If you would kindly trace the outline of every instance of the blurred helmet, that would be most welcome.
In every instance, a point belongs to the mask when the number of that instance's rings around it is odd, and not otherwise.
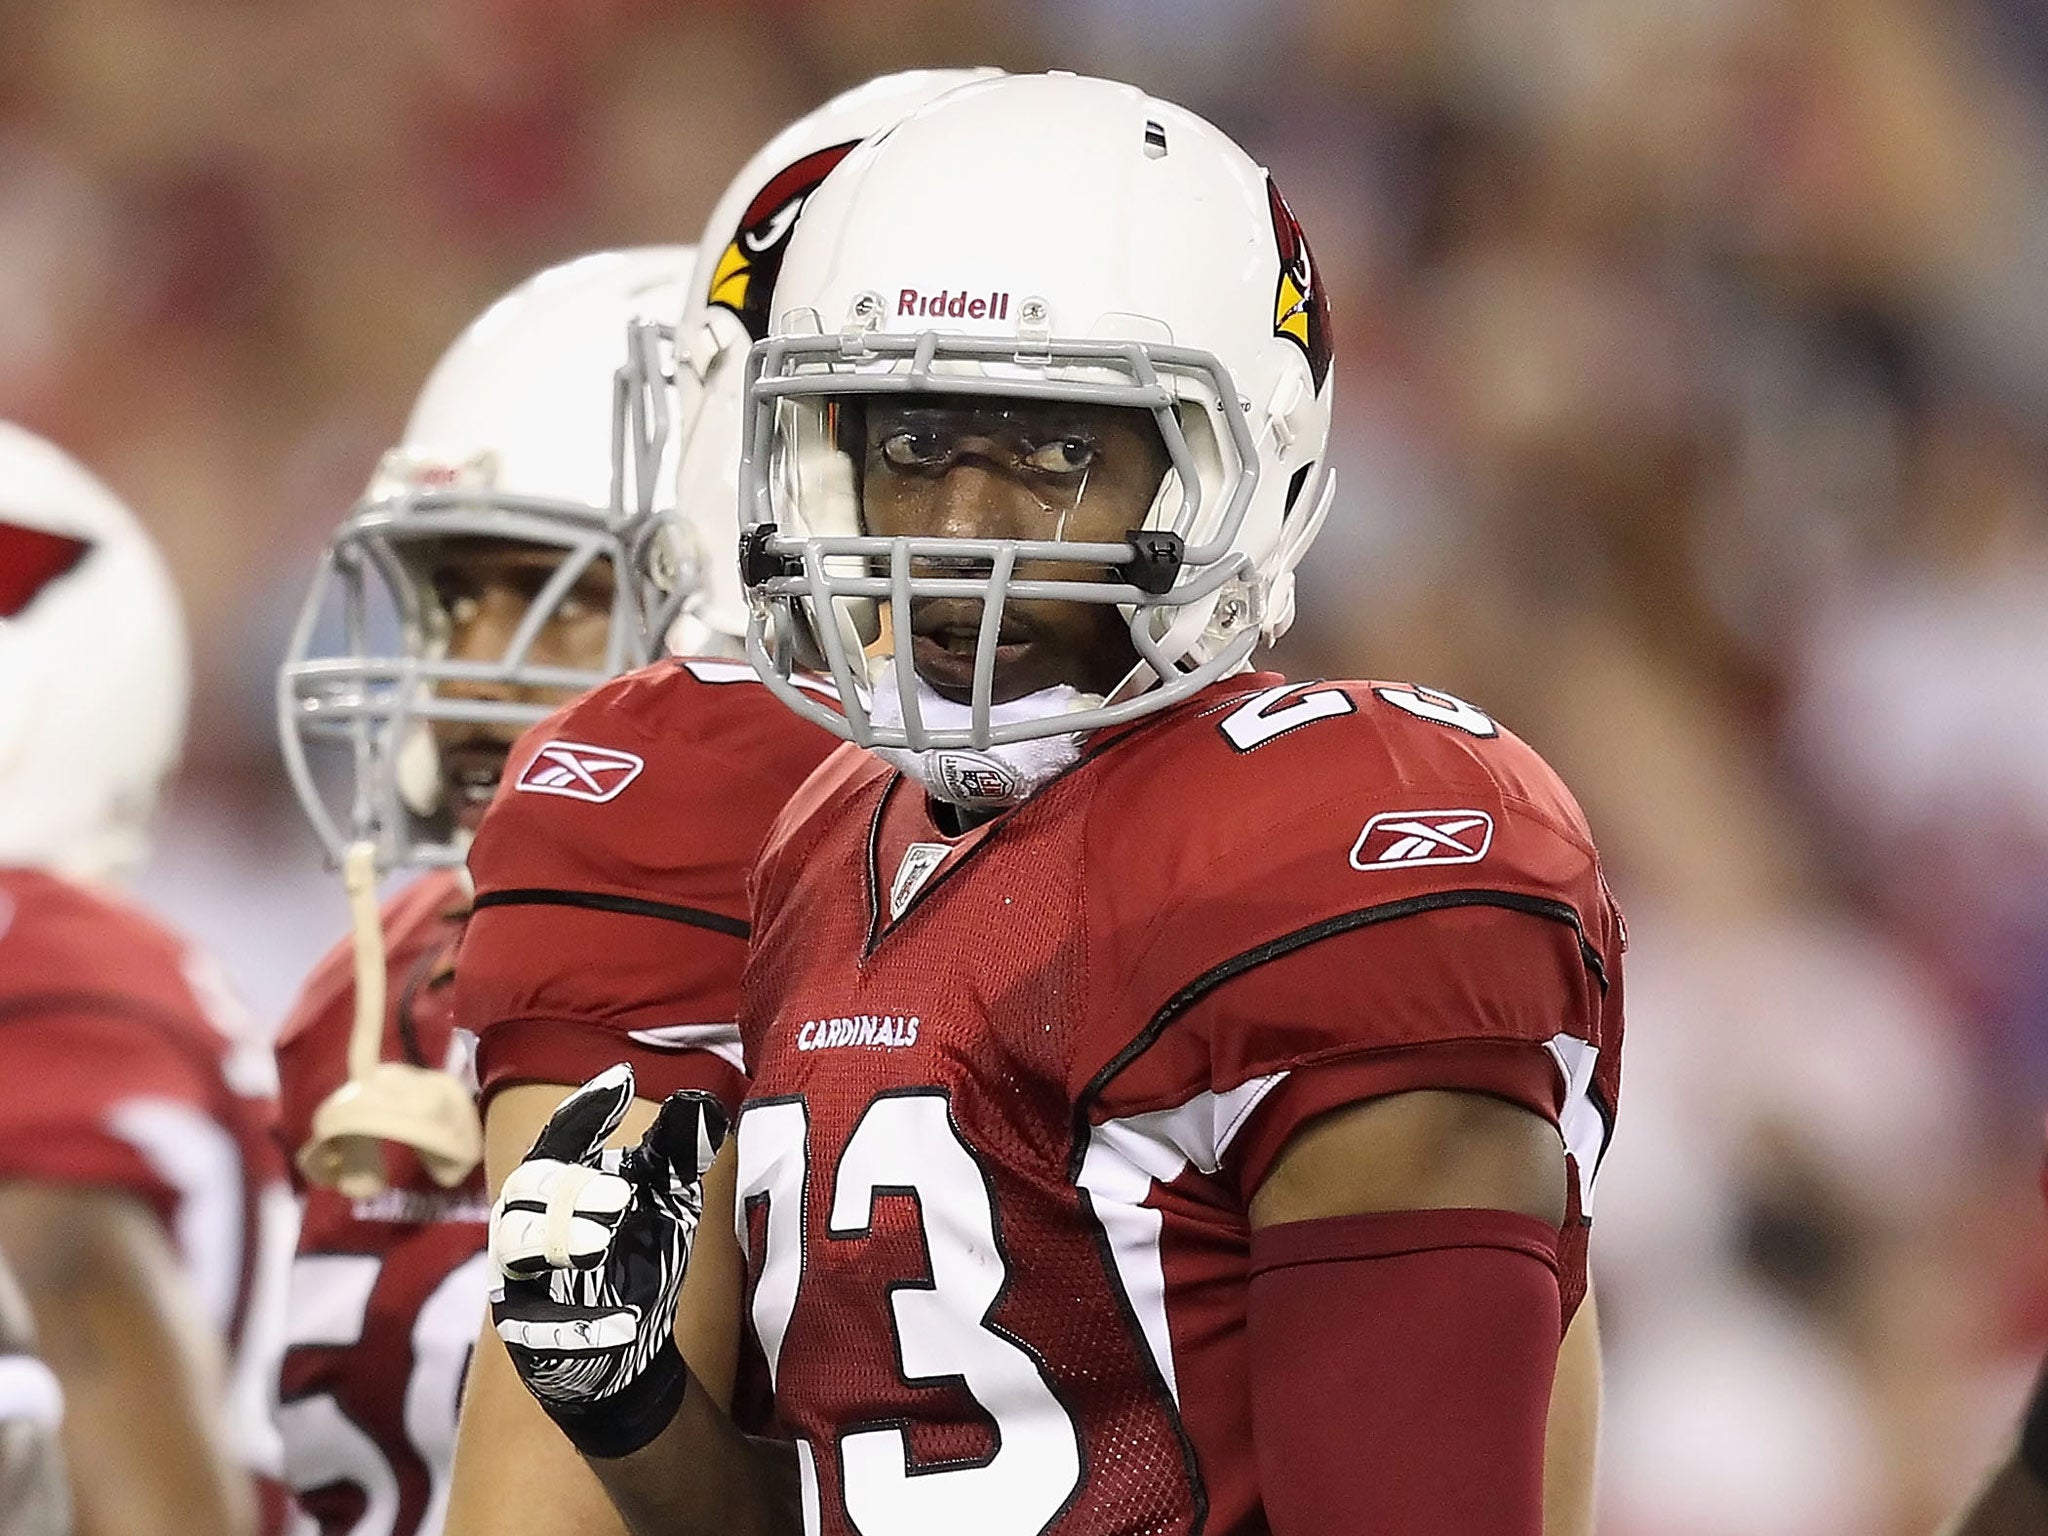
[[[44,867],[79,879],[115,879],[139,867],[147,848],[147,827],[162,781],[181,751],[190,685],[189,655],[177,592],[154,545],[128,509],[99,481],[54,445],[15,425],[0,421],[0,865]]]
[[[675,502],[682,546],[682,624],[671,640],[680,653],[739,652],[747,627],[747,605],[738,574],[738,469],[745,362],[750,346],[768,333],[772,297],[789,242],[810,193],[863,140],[956,87],[1001,75],[997,69],[912,70],[880,77],[843,93],[783,130],[751,158],[718,201],[701,238],[677,342],[678,386],[684,405]]]
[[[851,153],[811,198],[782,263],[773,323],[749,370],[740,499],[750,658],[793,709],[860,744],[898,750],[974,749],[1083,732],[1161,709],[1244,667],[1259,640],[1278,638],[1293,616],[1293,569],[1319,526],[1333,487],[1323,459],[1330,419],[1332,351],[1326,296],[1298,224],[1266,172],[1216,128],[1184,109],[1113,81],[1053,75],[1002,78],[957,89]],[[857,467],[838,442],[831,406],[847,397],[920,393],[1138,408],[1152,413],[1172,465],[1144,522],[1125,543],[871,537],[863,533]],[[911,599],[975,596],[985,604],[979,650],[992,653],[1007,598],[1116,604],[1142,662],[1109,696],[1075,695],[1047,714],[991,705],[992,654],[979,655],[973,703],[950,728],[931,728],[919,706],[911,662],[888,637],[909,635]],[[808,644],[821,650],[841,689],[843,716],[788,683]],[[1018,559],[1113,571],[1111,580],[1012,581]],[[911,566],[946,561],[943,579]]]
[[[324,554],[280,672],[277,697],[283,754],[295,789],[332,861],[359,841],[373,846],[378,868],[460,863],[464,842],[443,810],[444,787],[428,720],[523,727],[545,717],[554,705],[488,693],[522,688],[579,693],[660,654],[666,591],[648,585],[646,573],[674,562],[648,546],[663,535],[662,501],[672,480],[672,378],[666,350],[695,251],[670,245],[597,253],[547,269],[500,298],[464,331],[428,376],[399,446],[388,452]],[[497,659],[449,657],[450,617],[430,578],[437,552],[451,539],[485,539],[559,550],[562,556]],[[610,562],[615,593],[604,661],[595,669],[538,665],[528,656],[544,627],[596,562]],[[344,810],[331,807],[312,765],[315,743],[343,748],[351,773]]]

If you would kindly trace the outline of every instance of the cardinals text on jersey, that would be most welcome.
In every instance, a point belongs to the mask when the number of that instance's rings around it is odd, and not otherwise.
[[[868,754],[846,747],[793,803],[760,866],[742,1025],[752,1082],[738,1125],[740,1208],[754,1322],[826,1536],[970,1529],[995,1536],[1264,1531],[1244,1356],[1249,1199],[1295,1127],[1341,1104],[1420,1087],[1485,1092],[1518,1103],[1559,1125],[1575,1174],[1563,1245],[1566,1311],[1582,1293],[1591,1183],[1618,1091],[1620,929],[1578,808],[1533,751],[1420,692],[1422,712],[1358,684],[1295,686],[1257,675],[1234,680],[1094,745],[1079,764],[1023,805],[956,838],[935,823],[924,795]],[[837,1048],[815,1049],[819,1020],[916,1019],[916,1030],[827,1030]]]

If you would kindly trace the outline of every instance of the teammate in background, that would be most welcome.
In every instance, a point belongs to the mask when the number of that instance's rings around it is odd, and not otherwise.
[[[535,275],[489,308],[461,334],[428,377],[404,433],[332,540],[280,681],[282,744],[307,811],[337,864],[361,846],[377,871],[426,871],[381,907],[364,944],[345,939],[317,966],[280,1035],[277,1055],[286,1145],[300,1149],[304,1217],[292,1277],[279,1418],[291,1484],[322,1536],[437,1536],[445,1517],[459,1397],[486,1304],[485,1202],[469,1038],[452,1024],[453,960],[471,904],[460,861],[520,731],[582,689],[659,653],[661,622],[633,581],[638,484],[650,478],[663,379],[657,327],[678,313],[695,252],[684,246],[590,254]],[[331,810],[316,773],[322,737],[348,747],[347,811]],[[356,1043],[358,965],[371,966],[374,1014]],[[364,616],[353,632],[320,627],[352,611]]]
[[[17,1536],[64,1536],[70,1529],[68,1492],[58,1434],[62,1419],[62,1390],[54,1375],[35,1352],[32,1319],[4,1258],[0,1258],[0,1529]]]
[[[948,71],[887,76],[839,97],[781,133],[743,168],[710,216],[676,342],[684,406],[676,488],[682,518],[674,590],[686,595],[673,644],[689,659],[659,663],[597,690],[526,735],[469,855],[478,900],[455,981],[458,1023],[477,1032],[492,1184],[517,1163],[573,1084],[618,1061],[634,1062],[643,1099],[625,1111],[624,1135],[637,1137],[658,1100],[676,1089],[705,1089],[735,1103],[744,1087],[734,1018],[746,939],[746,873],[775,814],[835,741],[782,708],[741,659],[747,609],[738,586],[735,502],[742,374],[749,346],[765,330],[776,273],[806,196],[859,140],[941,92],[985,72]],[[519,1384],[487,1326],[463,1414],[449,1536],[481,1536],[533,1527],[537,1514],[616,1519],[569,1447]],[[716,1323],[707,1344],[682,1325],[681,1347],[724,1405],[738,1367],[729,1316],[739,1284],[737,1262],[701,1268],[696,1284],[725,1293],[702,1310]]]
[[[66,1408],[62,1435],[79,1533],[244,1533],[258,1528],[257,1469],[273,1526],[285,1513],[267,1401],[291,1212],[273,1137],[269,1052],[225,993],[212,964],[112,890],[141,860],[158,787],[181,748],[188,683],[184,634],[174,587],[142,529],[107,489],[56,448],[16,426],[0,423],[0,1059],[0,1240],[30,1305],[43,1357],[61,1382]]]
[[[1048,75],[967,86],[852,153],[811,198],[782,267],[769,337],[752,355],[741,490],[750,657],[785,704],[852,742],[790,804],[756,869],[741,1031],[751,1086],[737,1122],[737,1204],[699,1183],[717,1116],[681,1098],[624,1159],[594,1152],[633,1088],[621,1068],[565,1103],[494,1208],[495,1321],[517,1367],[639,1533],[1225,1533],[1533,1536],[1544,1527],[1545,1435],[1561,1339],[1582,1297],[1593,1181],[1618,1094],[1623,933],[1577,805],[1536,754],[1472,705],[1407,683],[1289,683],[1246,667],[1292,616],[1292,574],[1328,506],[1329,320],[1307,244],[1271,180],[1225,137],[1184,110],[1115,83]],[[721,1248],[735,1210],[779,1427],[794,1443],[747,1439],[665,1344],[678,1275]],[[822,707],[794,670],[822,655],[844,712]]]

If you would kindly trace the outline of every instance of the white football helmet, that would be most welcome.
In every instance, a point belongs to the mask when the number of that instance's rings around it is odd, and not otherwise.
[[[279,675],[277,700],[282,748],[292,783],[331,860],[367,842],[379,868],[460,864],[465,841],[440,811],[444,788],[427,720],[530,725],[551,711],[545,704],[446,695],[446,685],[488,683],[581,692],[657,656],[678,596],[665,502],[673,477],[673,379],[668,347],[695,251],[671,246],[604,252],[566,262],[525,281],[475,319],[439,361],[418,397],[401,445],[388,452],[322,560]],[[447,657],[448,615],[427,576],[434,546],[462,536],[529,543],[565,551],[500,659],[460,660]],[[616,592],[605,660],[594,670],[538,666],[527,655],[542,628],[593,562],[611,562]],[[351,773],[345,810],[330,806],[308,749],[323,742],[344,748]]]
[[[1331,344],[1326,296],[1298,225],[1266,172],[1206,120],[1124,84],[1067,75],[1005,77],[956,89],[850,154],[812,196],[782,264],[772,329],[749,361],[740,502],[749,659],[791,707],[842,737],[883,749],[974,749],[1083,732],[1162,709],[1238,669],[1292,621],[1294,568],[1317,530],[1335,486],[1324,459],[1331,407]],[[829,428],[835,398],[922,392],[1144,408],[1154,416],[1172,464],[1149,515],[1126,543],[870,537],[863,530],[856,468]],[[1142,662],[1107,698],[1083,695],[1049,716],[990,704],[1001,605],[1010,597],[1117,604]],[[949,730],[924,720],[907,644],[912,599],[973,596],[985,603],[970,710]],[[843,715],[788,681],[806,643],[818,646],[839,684]],[[1012,581],[1018,559],[1119,570],[1119,581]],[[945,577],[911,573],[916,560],[951,561]]]
[[[689,247],[653,247],[591,254],[537,274],[490,307],[465,330],[428,376],[399,446],[384,456],[365,496],[332,537],[279,674],[278,705],[283,754],[297,795],[348,888],[354,943],[354,1007],[347,1080],[318,1107],[297,1163],[309,1181],[362,1199],[385,1186],[384,1142],[407,1144],[441,1185],[457,1187],[482,1158],[482,1137],[471,1086],[435,1065],[382,1059],[387,973],[376,885],[380,869],[461,863],[466,841],[439,806],[446,789],[429,721],[525,726],[546,717],[550,704],[474,695],[476,683],[580,693],[656,656],[674,606],[675,562],[661,493],[673,480],[671,329],[696,252]],[[469,538],[530,544],[562,552],[498,659],[483,662],[449,656],[450,615],[431,578],[442,541]],[[539,665],[528,656],[545,625],[598,561],[610,564],[615,587],[603,663],[594,671]],[[329,809],[308,746],[323,740],[346,746],[352,774],[345,813]]]
[[[684,407],[675,504],[683,549],[682,626],[672,639],[679,654],[741,654],[749,611],[738,572],[738,470],[745,363],[749,348],[768,333],[772,298],[788,243],[810,193],[861,141],[958,86],[1001,75],[997,69],[912,70],[880,77],[843,93],[787,127],[751,158],[721,196],[704,230],[676,345],[678,384]]]
[[[0,866],[42,867],[79,879],[116,880],[141,865],[158,789],[182,749],[190,684],[187,640],[176,589],[154,545],[128,509],[97,479],[54,445],[13,424],[0,421]]]

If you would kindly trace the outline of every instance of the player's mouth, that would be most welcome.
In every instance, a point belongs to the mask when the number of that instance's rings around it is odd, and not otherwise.
[[[440,748],[440,763],[448,807],[464,830],[475,831],[494,797],[503,772],[510,744],[486,736],[472,735]]]
[[[979,603],[942,607],[935,602],[931,609],[916,615],[913,624],[913,660],[919,676],[943,697],[962,703],[971,701],[974,674],[981,632]],[[999,702],[1016,695],[1017,690],[1005,688],[1037,640],[1026,624],[1007,615],[998,633],[994,655],[995,677],[994,699]]]

